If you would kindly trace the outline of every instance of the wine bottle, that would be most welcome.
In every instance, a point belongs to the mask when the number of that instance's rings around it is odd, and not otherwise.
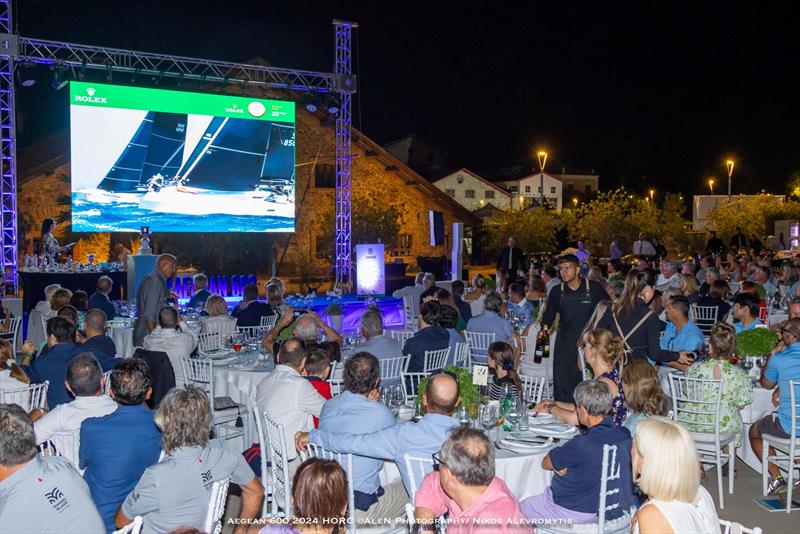
[[[543,325],[543,334],[541,338],[540,343],[542,347],[542,358],[550,358],[550,334],[547,325]]]

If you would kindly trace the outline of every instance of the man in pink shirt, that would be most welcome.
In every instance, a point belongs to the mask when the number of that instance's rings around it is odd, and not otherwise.
[[[494,448],[483,432],[467,428],[457,428],[443,445],[441,451],[434,455],[434,471],[426,476],[415,496],[415,517],[422,530],[432,530],[435,519],[448,513],[447,534],[466,534],[529,533],[533,530],[520,508],[518,501],[501,479],[495,477],[495,461]]]

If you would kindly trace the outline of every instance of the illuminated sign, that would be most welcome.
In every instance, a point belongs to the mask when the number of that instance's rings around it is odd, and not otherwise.
[[[356,246],[356,257],[357,295],[380,295],[385,294],[385,275],[384,244],[360,244]]]

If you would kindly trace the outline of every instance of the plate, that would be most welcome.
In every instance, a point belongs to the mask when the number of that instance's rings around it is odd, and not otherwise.
[[[214,349],[212,350],[203,352],[202,357],[208,359],[216,359],[231,358],[231,351],[224,349]]]
[[[250,371],[255,370],[261,368],[261,365],[258,363],[246,364],[242,364],[238,363],[240,364],[235,364],[231,365],[231,368],[238,370]]]
[[[520,453],[528,453],[547,450],[552,447],[554,438],[550,437],[543,443],[536,444],[514,441],[507,439],[503,439],[497,444],[500,449],[511,450],[509,451]]]
[[[529,410],[529,424],[539,424],[545,422],[550,422],[559,420],[551,414],[545,413],[544,412],[537,414],[532,410]]]
[[[237,360],[237,358],[231,356],[224,359],[215,359],[212,361],[212,365],[215,366],[225,366]]]
[[[529,430],[531,432],[539,436],[558,437],[572,437],[577,431],[576,427],[562,423],[545,423],[547,424],[537,425]]]

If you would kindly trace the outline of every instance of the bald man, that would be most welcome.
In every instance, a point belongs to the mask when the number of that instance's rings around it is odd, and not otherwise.
[[[170,254],[163,254],[158,257],[155,270],[150,273],[142,282],[139,288],[137,296],[137,304],[138,318],[134,334],[134,346],[141,346],[145,336],[154,330],[158,323],[158,315],[161,309],[165,306],[169,292],[167,285],[167,280],[172,278],[177,272],[177,258]]]
[[[448,374],[440,373],[432,376],[428,382],[422,397],[422,405],[426,415],[416,423],[410,421],[398,423],[385,429],[367,434],[337,434],[316,430],[307,433],[301,432],[296,434],[296,443],[298,450],[304,450],[309,442],[335,452],[348,453],[387,460],[394,460],[400,472],[407,493],[412,496],[417,488],[412,487],[404,459],[404,454],[427,458],[439,451],[453,429],[460,424],[451,415],[460,401],[458,385],[455,379]]]

